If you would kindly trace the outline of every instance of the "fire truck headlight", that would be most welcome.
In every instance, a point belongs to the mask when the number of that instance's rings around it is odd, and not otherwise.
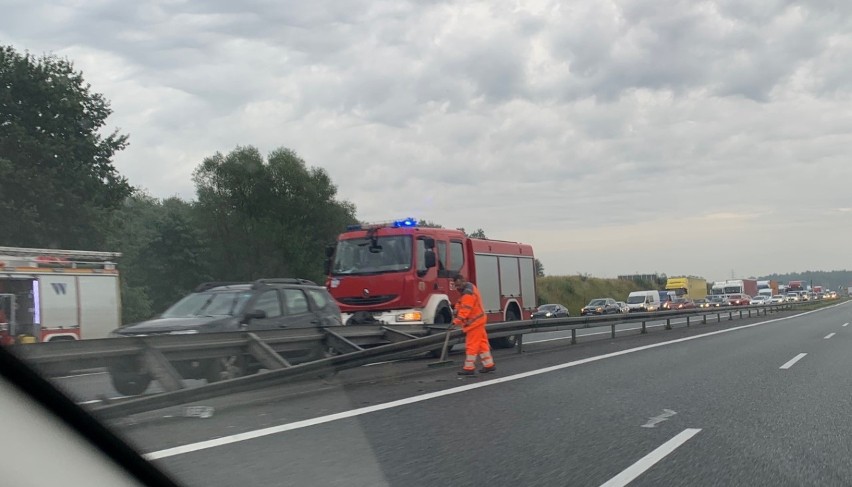
[[[396,322],[407,322],[422,321],[422,312],[417,311],[413,312],[409,312],[396,315]]]
[[[199,331],[195,329],[188,329],[186,330],[177,330],[169,332],[170,335],[180,335],[197,334],[200,332]]]

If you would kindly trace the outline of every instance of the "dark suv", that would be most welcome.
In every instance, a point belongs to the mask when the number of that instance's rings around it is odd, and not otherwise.
[[[324,287],[303,279],[261,279],[252,283],[212,282],[199,285],[194,292],[183,298],[157,317],[147,321],[125,326],[113,331],[109,336],[116,337],[159,335],[188,335],[201,333],[299,328],[312,328],[342,326],[340,309]],[[212,381],[228,378],[247,372],[246,357],[232,357],[227,359],[215,359],[180,362],[173,364],[184,378],[205,378]],[[115,388],[122,394],[131,395],[143,393],[152,379],[146,375],[140,373],[133,363],[116,362],[109,367]]]

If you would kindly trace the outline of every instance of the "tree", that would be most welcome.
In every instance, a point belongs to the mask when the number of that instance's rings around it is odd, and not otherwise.
[[[473,232],[468,235],[470,238],[483,239],[487,239],[487,238],[483,229],[479,228]]]
[[[444,227],[439,224],[435,223],[431,221],[425,220],[420,220],[418,221],[418,225],[419,227],[430,228],[442,228]]]
[[[537,277],[544,277],[545,275],[544,267],[541,261],[537,258],[535,258],[534,261],[535,273]]]
[[[197,220],[194,205],[176,198],[160,200],[138,191],[128,198],[114,216],[109,246],[121,252],[122,306],[123,322],[128,323],[148,319],[153,315],[164,310],[203,281],[211,279],[209,267],[208,246]]]
[[[52,56],[37,58],[29,54],[21,54],[8,46],[0,46],[0,173],[0,214],[5,215],[0,241],[3,245],[100,249],[104,247],[108,219],[132,191],[124,177],[119,175],[112,163],[113,155],[127,146],[127,136],[115,131],[104,137],[100,132],[112,112],[107,101],[100,93],[94,93],[70,61]]]
[[[323,276],[324,249],[347,225],[356,223],[354,205],[336,199],[337,190],[327,173],[321,168],[311,168],[292,150],[284,148],[273,150],[266,161],[255,147],[239,147],[226,155],[218,153],[204,160],[194,174],[198,199],[197,207],[198,217],[210,242],[211,256],[217,279],[234,280],[250,280],[262,277],[301,277],[320,281]]]

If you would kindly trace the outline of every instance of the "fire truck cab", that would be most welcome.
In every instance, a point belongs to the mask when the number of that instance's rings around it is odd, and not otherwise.
[[[530,245],[514,242],[469,238],[462,231],[449,229],[418,227],[415,220],[411,218],[378,224],[350,226],[339,238],[336,245],[328,249],[326,286],[341,308],[344,324],[430,325],[451,323],[452,306],[460,296],[451,279],[459,271],[479,288],[489,322],[496,322],[529,319],[536,303],[534,255]],[[495,340],[497,346],[511,346],[515,341],[511,338]]]
[[[18,342],[24,343],[95,338],[105,338],[109,332],[120,325],[119,281],[115,261],[121,254],[108,252],[0,247],[0,343],[7,344]]]

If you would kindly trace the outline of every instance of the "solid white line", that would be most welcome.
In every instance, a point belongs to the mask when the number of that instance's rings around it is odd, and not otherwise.
[[[824,337],[824,339],[829,339],[836,335],[837,334],[833,332]]]
[[[683,431],[617,475],[605,483],[600,487],[623,487],[627,485],[698,433],[702,430],[700,429],[691,428]]]
[[[800,353],[792,359],[781,366],[780,369],[788,369],[790,368],[796,363],[807,355],[807,353]]]
[[[521,379],[637,352],[689,341],[796,318],[830,308],[826,307],[798,314],[711,332],[642,346],[587,358],[512,375],[397,400],[389,402],[341,412],[300,421],[217,438],[152,452],[143,455],[146,459],[153,460],[174,456],[289,431],[394,408],[477,389],[496,385]]]
[[[846,327],[849,325],[848,321],[847,323],[845,323],[841,326]]]
[[[81,405],[85,405],[94,404],[102,402],[101,400],[97,399],[93,400],[91,400],[79,402],[76,404]]]

